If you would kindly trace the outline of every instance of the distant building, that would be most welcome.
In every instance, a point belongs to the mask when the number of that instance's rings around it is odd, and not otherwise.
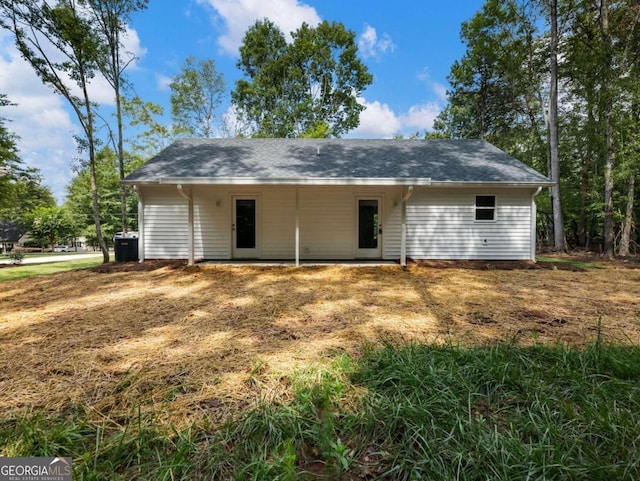
[[[26,230],[20,226],[18,222],[10,220],[0,220],[0,253],[7,253],[11,251],[15,245],[19,245],[20,238],[24,235]]]

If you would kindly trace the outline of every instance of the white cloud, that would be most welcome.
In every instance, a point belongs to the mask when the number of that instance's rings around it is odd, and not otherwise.
[[[398,117],[387,104],[383,104],[377,100],[369,103],[364,98],[360,98],[359,102],[365,106],[365,110],[361,113],[359,126],[349,134],[350,137],[363,138],[389,138],[401,130],[401,123]]]
[[[127,68],[134,70],[138,68],[137,61],[146,55],[147,49],[141,45],[140,39],[136,30],[126,26],[125,31],[121,38],[122,44],[123,45],[121,54],[122,58],[134,58]]]
[[[446,104],[447,100],[448,100],[447,93],[447,88],[443,85],[437,82],[433,82],[432,86],[432,90],[433,90],[437,97],[439,102]]]
[[[27,166],[41,169],[45,185],[51,188],[56,198],[61,202],[65,193],[64,187],[72,175],[70,165],[72,159],[76,154],[76,148],[71,132],[76,130],[64,104],[64,100],[50,89],[42,84],[29,65],[19,55],[13,44],[12,36],[7,34],[0,36],[0,47],[4,53],[0,58],[0,70],[3,74],[0,78],[0,92],[6,94],[9,100],[18,106],[4,108],[1,114],[11,120],[7,125],[8,129],[21,137],[18,143],[22,159]]]
[[[167,91],[170,89],[170,85],[173,80],[171,77],[156,73],[155,75],[157,88],[161,91]]]
[[[304,22],[313,25],[318,24],[321,20],[315,8],[295,0],[197,0],[201,3],[206,3],[214,8],[218,17],[224,22],[226,32],[218,38],[218,43],[224,53],[231,55],[237,55],[245,33],[248,28],[258,20],[267,18],[276,24],[287,35],[296,30]]]
[[[369,25],[365,25],[365,28],[358,41],[358,47],[361,54],[364,58],[374,58],[378,60],[385,54],[394,52],[396,47],[391,38],[386,32],[379,39],[376,29]]]
[[[125,71],[135,70],[138,69],[138,60],[146,54],[147,49],[142,46],[136,30],[127,26],[125,31],[121,38],[122,42],[121,57],[123,63],[129,61]],[[97,74],[91,81],[89,91],[92,101],[96,102],[101,105],[115,105],[115,95],[113,89],[107,80],[101,74]],[[79,89],[73,89],[76,90],[76,95],[81,95]]]
[[[417,79],[427,85],[430,90],[434,93],[437,98],[438,102],[446,104],[447,100],[447,88],[439,82],[433,81],[432,82],[428,67],[425,67],[416,75]]]
[[[430,81],[430,76],[428,67],[425,66],[422,70],[423,71],[418,72],[417,77],[419,81],[427,83]]]
[[[391,138],[397,134],[410,135],[416,132],[431,131],[433,127],[433,122],[442,109],[442,105],[437,101],[413,105],[405,112],[396,113],[386,104],[378,101],[368,102],[364,98],[360,98],[359,102],[366,107],[360,116],[360,125],[348,135],[353,138]]]
[[[403,131],[414,131],[431,130],[435,119],[441,111],[440,105],[435,102],[428,102],[428,103],[411,106],[407,112],[402,114],[399,116]]]

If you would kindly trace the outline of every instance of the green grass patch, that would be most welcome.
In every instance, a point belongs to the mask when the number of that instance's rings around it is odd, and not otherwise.
[[[551,263],[564,264],[571,265],[579,268],[586,269],[604,269],[609,267],[605,264],[594,262],[587,262],[581,261],[574,259],[568,258],[552,257],[538,256],[535,258],[539,261]]]
[[[105,420],[99,425],[90,422],[81,407],[54,419],[36,414],[0,421],[0,456],[71,456],[74,461],[74,479],[168,479],[294,480],[303,479],[558,480],[640,480],[640,347],[606,346],[599,342],[588,348],[500,345],[488,348],[391,344],[368,348],[359,360],[341,354],[330,366],[310,368],[287,378],[288,395],[262,400],[255,408],[237,413],[224,425],[215,427],[204,422],[179,431],[153,417],[135,412],[126,420]]]
[[[102,257],[75,260],[69,260],[58,262],[35,264],[27,264],[0,268],[0,282],[30,277],[50,274],[79,269],[84,269],[99,266],[102,262]]]

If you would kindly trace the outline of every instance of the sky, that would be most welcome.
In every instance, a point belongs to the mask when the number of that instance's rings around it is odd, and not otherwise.
[[[341,22],[356,34],[360,57],[373,75],[373,82],[358,101],[366,107],[360,118],[360,126],[345,136],[353,138],[389,138],[396,134],[408,134],[432,130],[434,119],[446,104],[447,79],[452,63],[464,55],[464,46],[460,39],[460,26],[481,8],[483,0],[457,0],[453,2],[429,0],[366,0],[150,0],[147,9],[135,14],[128,26],[124,49],[135,54],[136,59],[127,69],[128,78],[137,96],[163,106],[169,123],[170,82],[190,55],[200,59],[213,58],[227,85],[227,96],[241,75],[236,65],[244,31],[259,19],[268,18],[288,34],[304,22],[313,25],[324,20]],[[17,106],[1,108],[0,115],[10,120],[7,127],[21,138],[18,144],[23,162],[28,166],[40,169],[45,185],[49,187],[60,204],[64,201],[67,185],[74,175],[73,164],[77,165],[78,153],[74,139],[80,130],[65,100],[40,82],[30,67],[19,55],[8,32],[0,30],[0,90]],[[92,97],[108,111],[113,105],[113,94],[104,79],[95,78],[91,86]]]

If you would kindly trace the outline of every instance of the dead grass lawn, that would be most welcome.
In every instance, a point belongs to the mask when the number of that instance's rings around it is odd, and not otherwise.
[[[482,345],[502,341],[586,344],[595,339],[598,318],[602,315],[606,340],[640,344],[640,270],[611,267],[578,272],[559,270],[484,270],[414,266],[405,271],[396,266],[374,267],[327,266],[302,268],[218,266],[186,267],[148,264],[148,271],[100,273],[86,270],[2,283],[0,295],[0,411],[7,416],[29,409],[59,414],[77,403],[89,409],[92,416],[118,421],[139,409],[151,410],[179,425],[205,415],[215,422],[261,397],[286,392],[289,373],[310,364],[322,363],[338,352],[357,354],[365,342],[376,342],[383,338]]]

